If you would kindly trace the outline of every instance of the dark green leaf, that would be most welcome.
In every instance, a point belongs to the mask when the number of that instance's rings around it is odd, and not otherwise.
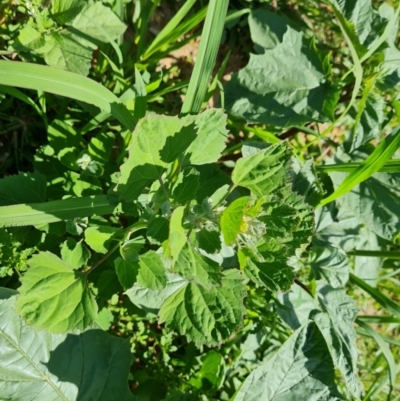
[[[139,264],[136,262],[119,258],[117,258],[114,263],[117,276],[123,288],[126,289],[131,288],[135,283],[139,268]]]
[[[133,401],[134,399],[128,388],[127,381],[132,357],[128,341],[111,335],[101,330],[90,330],[80,333],[75,331],[66,335],[50,334],[45,331],[38,331],[28,325],[15,312],[15,298],[10,294],[6,297],[1,296],[0,305],[0,346],[2,353],[0,368],[2,372],[1,389],[1,398],[7,400],[30,401],[51,401],[55,400],[66,401],[85,401],[91,399],[102,401],[118,400],[123,401]],[[64,302],[57,311],[62,311],[68,302]]]
[[[341,399],[334,381],[334,367],[324,338],[314,322],[310,322],[297,330],[284,344],[275,355],[264,364],[252,372],[245,381],[236,395],[233,401],[282,401],[291,399],[304,400],[337,401]]]

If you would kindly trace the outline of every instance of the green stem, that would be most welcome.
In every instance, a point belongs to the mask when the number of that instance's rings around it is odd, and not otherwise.
[[[374,257],[385,258],[397,260],[400,260],[400,251],[379,251],[375,250],[371,251],[365,250],[355,250],[351,252],[346,253],[350,256],[357,256]]]
[[[124,230],[125,234],[123,238],[109,251],[91,267],[83,273],[87,275],[90,273],[96,268],[113,254],[120,246],[121,242],[123,242],[130,237],[131,234],[142,229],[147,227],[147,223],[143,222],[138,222]]]

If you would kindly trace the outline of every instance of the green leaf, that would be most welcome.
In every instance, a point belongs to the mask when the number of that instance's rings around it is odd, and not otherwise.
[[[21,295],[17,298],[16,309],[26,321],[37,329],[45,329],[50,332],[59,333],[66,332],[70,330],[87,328],[95,320],[97,313],[97,305],[87,286],[87,279],[86,275],[73,269],[53,254],[49,252],[41,252],[31,258],[28,262],[30,267],[21,279],[22,285],[19,289]]]
[[[358,352],[356,344],[357,336],[354,327],[354,322],[358,312],[358,309],[353,299],[345,293],[344,289],[334,289],[329,285],[321,284],[318,289],[318,294],[319,302],[324,313],[318,313],[314,314],[313,319],[317,324],[327,344],[335,366],[339,369],[346,383],[347,388],[354,397],[360,398],[362,387],[358,374],[357,360]]]
[[[236,240],[237,235],[241,232],[245,232],[247,228],[247,224],[245,220],[246,210],[249,206],[250,197],[242,197],[235,200],[224,210],[221,216],[220,224],[222,233],[224,237],[224,240],[227,245],[233,244]]]
[[[161,243],[168,239],[169,227],[169,222],[166,218],[162,217],[155,217],[150,219],[147,227],[147,232],[146,236],[149,238],[151,242]]]
[[[203,228],[196,233],[196,237],[199,248],[200,248],[209,254],[213,254],[219,252],[221,249],[221,242],[220,233],[214,230],[210,230]]]
[[[159,315],[160,323],[166,323],[167,327],[176,329],[182,334],[186,335],[189,341],[193,341],[197,344],[217,345],[231,337],[234,333],[242,324],[242,316],[245,311],[242,301],[246,293],[243,283],[243,279],[239,271],[235,270],[225,270],[223,274],[220,287],[215,286],[208,290],[193,283],[188,283],[171,295],[163,304],[160,310]]]
[[[167,281],[166,270],[162,261],[160,257],[156,252],[152,251],[148,251],[148,252],[140,256],[139,263],[140,268],[139,269],[137,277],[137,281],[140,286],[154,290],[160,290],[166,287]]]
[[[139,268],[139,264],[136,262],[119,258],[117,258],[114,263],[115,267],[116,273],[121,284],[124,289],[128,289],[132,287],[135,283]]]
[[[245,274],[253,280],[257,285],[265,286],[270,290],[274,292],[281,291],[285,292],[289,290],[293,282],[294,276],[292,268],[288,266],[284,260],[282,261],[276,260],[272,262],[260,262],[247,258],[244,270]]]
[[[349,279],[349,262],[345,252],[338,248],[330,246],[320,247],[322,246],[313,246],[309,256],[308,264],[310,265],[317,279],[323,278],[334,288],[344,287]]]
[[[167,166],[179,158],[183,159],[186,164],[200,164],[216,162],[225,146],[225,141],[227,132],[225,128],[226,122],[226,116],[219,110],[210,109],[197,116],[187,116],[183,118],[163,116],[151,116],[141,119],[137,125],[132,137],[131,146],[128,159],[121,167],[121,176],[118,182],[117,191],[123,199],[129,201],[137,198],[145,187],[155,180],[160,179]]]
[[[109,250],[111,242],[113,237],[119,230],[119,229],[108,226],[96,226],[94,227],[90,227],[85,230],[85,240],[88,245],[96,252],[105,253]]]
[[[101,163],[105,163],[109,161],[111,153],[112,148],[114,144],[115,138],[114,134],[110,132],[105,133],[101,132],[91,139],[88,146],[88,152],[92,159],[97,161]]]
[[[0,180],[0,205],[11,205],[20,203],[31,202],[33,203],[38,202],[44,202],[46,199],[46,180],[45,176],[36,171],[33,173],[21,173],[17,175],[9,176]]]
[[[61,250],[61,256],[63,260],[66,264],[70,266],[74,269],[77,269],[85,265],[90,257],[90,251],[82,244],[82,240],[77,242],[72,238],[68,238],[63,244]]]
[[[192,280],[197,284],[201,285],[208,289],[218,281],[219,266],[215,264],[212,260],[202,257],[188,242],[185,231],[182,225],[182,220],[184,212],[184,207],[177,207],[174,211],[171,217],[170,228],[169,244],[172,260],[171,267],[172,271],[180,275],[188,280]]]
[[[85,37],[88,37],[99,41],[108,43],[112,40],[116,39],[125,32],[126,26],[110,8],[97,1],[89,1],[82,10],[71,23],[72,27]]]
[[[81,12],[85,5],[85,0],[55,0],[51,2],[51,15],[54,20],[59,24],[63,25],[71,21]]]
[[[36,53],[43,56],[46,62],[49,66],[87,76],[91,66],[93,47],[88,41],[66,30],[63,30],[59,32],[52,32],[48,35],[45,36],[45,44],[42,48],[36,49]]]
[[[76,331],[66,335],[50,334],[45,331],[38,331],[26,324],[24,320],[15,312],[15,298],[12,293],[0,298],[0,347],[2,351],[0,366],[2,373],[0,388],[2,399],[24,401],[47,401],[58,400],[63,401],[95,399],[99,401],[108,401],[117,399],[123,401],[133,401],[134,399],[128,388],[127,381],[132,357],[128,340],[113,336],[101,330],[90,330],[80,333]],[[66,305],[62,305],[58,312],[62,311]],[[2,293],[11,290],[1,289]]]
[[[68,147],[80,147],[81,142],[82,138],[72,126],[63,121],[55,119],[48,127],[47,131],[49,144],[53,148],[56,153],[58,153]]]
[[[195,198],[197,190],[199,186],[199,173],[194,169],[189,170],[185,170],[179,174],[177,179],[173,187],[171,196],[177,203],[182,205],[191,200]]]
[[[282,127],[303,124],[310,121],[326,121],[324,114],[324,102],[329,102],[332,95],[323,64],[313,46],[303,38],[303,33],[296,31],[288,23],[282,35],[283,28],[276,29],[277,24],[275,13],[269,16],[267,10],[255,10],[256,17],[251,19],[252,33],[252,38],[260,52],[260,44],[266,44],[270,46],[271,37],[279,42],[274,48],[265,48],[263,54],[255,55],[250,53],[250,61],[246,67],[233,75],[231,80],[225,85],[225,104],[229,113],[245,120],[249,123],[263,123]],[[268,36],[259,38],[258,34],[268,32]],[[254,30],[256,24],[260,24],[259,28]],[[271,36],[270,31],[276,33]]]
[[[23,50],[35,50],[42,47],[45,43],[45,38],[40,32],[29,25],[27,25],[20,30],[16,41],[13,46],[18,50],[21,45]]]
[[[385,112],[385,106],[386,106],[384,98],[380,95],[376,93],[370,93],[366,100],[365,106],[361,113],[360,120],[356,127],[352,144],[351,151],[355,150],[363,144],[375,138],[378,138],[386,117]]]
[[[233,401],[277,401],[293,399],[327,401],[337,401],[341,399],[334,381],[334,366],[323,336],[313,321],[299,328],[269,360],[251,373],[246,379],[235,396]]]
[[[214,351],[210,351],[201,358],[201,366],[200,371],[196,373],[196,375],[189,380],[189,384],[196,388],[206,392],[212,390],[218,390],[222,383],[224,379],[225,375],[225,362],[223,356],[219,353]]]
[[[287,171],[290,154],[286,143],[278,143],[247,157],[242,158],[238,160],[232,173],[232,180],[234,184],[248,188],[258,196],[262,196],[272,192],[276,188],[281,185],[287,178]]]
[[[148,288],[144,288],[137,283],[135,283],[132,287],[128,289],[125,293],[129,298],[133,304],[144,310],[152,313],[157,314],[162,305],[168,297],[178,291],[181,287],[186,285],[188,281],[177,275],[166,272],[168,280],[166,285],[163,289],[159,290],[152,290]]]

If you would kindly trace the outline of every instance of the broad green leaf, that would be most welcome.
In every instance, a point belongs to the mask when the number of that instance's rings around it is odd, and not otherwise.
[[[38,172],[36,171],[33,173],[23,173],[6,177],[0,180],[0,205],[10,205],[28,202],[44,202],[46,199],[46,177]],[[0,208],[0,210],[8,210]]]
[[[49,144],[54,150],[57,154],[58,153],[68,147],[79,147],[81,142],[81,135],[77,133],[76,129],[72,126],[63,121],[54,119],[47,129],[47,133]]]
[[[173,258],[172,271],[180,275],[191,282],[198,284],[208,289],[210,289],[213,284],[217,284],[219,280],[219,273],[220,267],[214,261],[199,254],[197,250],[193,246],[188,243],[185,243],[179,253],[175,260]]]
[[[167,281],[166,270],[160,256],[156,252],[152,251],[148,251],[148,252],[140,256],[139,263],[140,268],[139,268],[137,277],[137,281],[140,286],[153,290],[161,290],[166,287]]]
[[[246,257],[246,263],[244,269],[246,275],[252,279],[252,281],[261,286],[265,286],[270,290],[274,292],[281,291],[285,292],[289,290],[293,282],[294,276],[292,268],[288,266],[285,260],[276,260],[272,262],[259,262]]]
[[[53,0],[51,3],[51,16],[57,23],[62,25],[71,21],[81,12],[85,5],[85,0]]]
[[[195,198],[197,190],[199,186],[199,173],[194,168],[190,170],[186,170],[180,173],[177,180],[174,184],[172,191],[171,196],[177,203],[182,205],[191,200]]]
[[[66,264],[70,266],[74,269],[77,269],[85,265],[90,257],[90,252],[87,247],[82,244],[82,240],[77,242],[72,238],[68,238],[63,244],[61,250],[61,256],[63,260]]]
[[[104,86],[90,79],[84,77],[80,75],[50,67],[34,64],[18,62],[14,62],[0,60],[0,84],[48,92],[78,100],[97,106],[102,110],[111,114],[123,124],[128,130],[134,130],[135,122],[131,114],[116,96]]]
[[[322,285],[318,290],[318,296],[321,307],[325,313],[317,313],[313,317],[326,341],[334,363],[336,367],[340,370],[350,393],[358,399],[361,393],[362,387],[358,374],[357,360],[358,354],[356,343],[357,335],[354,328],[354,322],[358,312],[358,309],[353,299],[345,293],[344,289],[334,289],[329,285]]]
[[[322,198],[324,194],[324,191],[321,184],[318,179],[316,169],[312,159],[306,161],[302,163],[296,158],[292,158],[293,180],[292,185],[292,189],[299,194],[305,197],[306,202],[313,206],[319,203]]]
[[[200,185],[196,195],[196,201],[200,204],[206,198],[211,198],[219,190],[224,187],[231,185],[230,177],[219,169],[216,163],[199,166],[196,167],[200,174]],[[215,205],[215,203],[212,204]]]
[[[221,242],[220,233],[215,230],[210,230],[203,228],[196,233],[196,237],[199,248],[200,248],[209,254],[213,254],[219,252],[221,249]]]
[[[365,106],[362,111],[359,122],[355,130],[352,144],[351,151],[358,148],[363,144],[379,136],[381,129],[386,117],[385,114],[385,106],[386,106],[384,98],[380,95],[376,93],[370,93],[366,100]]]
[[[84,36],[98,41],[107,43],[117,38],[125,32],[126,26],[110,8],[97,1],[89,1],[82,10],[71,23],[72,27]]]
[[[145,239],[140,236],[133,239],[131,239],[123,243],[123,244],[120,248],[121,255],[122,255],[124,259],[135,262],[139,261],[139,252],[143,247],[145,244]]]
[[[185,153],[185,162],[195,165],[201,165],[211,163],[215,163],[220,157],[226,146],[225,142],[228,137],[228,130],[226,129],[227,121],[227,115],[223,113],[220,109],[209,109],[195,116],[189,115],[183,118],[183,120],[195,125],[197,132],[195,139],[191,143]]]
[[[235,185],[246,187],[259,196],[262,196],[272,192],[276,188],[281,185],[287,178],[287,172],[289,157],[289,153],[287,145],[283,143],[273,145],[250,156],[242,158],[238,160],[232,173],[232,180]]]
[[[249,206],[250,197],[242,197],[235,200],[224,210],[221,216],[220,224],[225,243],[229,245],[234,243],[239,233],[247,231],[247,223],[245,219],[246,214],[246,210]]]
[[[334,381],[334,367],[324,338],[314,322],[310,322],[297,330],[283,345],[272,358],[251,373],[243,383],[233,401],[281,401],[293,399],[301,400],[330,401],[337,401],[342,400],[339,394]]]
[[[143,189],[151,182],[160,178],[168,163],[171,163],[179,155],[173,154],[174,150],[173,144],[179,142],[180,138],[184,136],[185,148],[181,146],[181,152],[185,151],[190,142],[195,138],[195,131],[183,126],[182,121],[176,117],[158,116],[142,118],[137,125],[132,137],[130,150],[128,159],[121,167],[121,176],[118,182],[117,191],[122,198],[128,201],[135,199],[141,194]]]
[[[119,230],[119,229],[108,226],[97,226],[93,227],[88,227],[85,231],[85,242],[95,251],[101,253],[105,253],[110,250],[112,238]]]
[[[141,119],[137,125],[132,137],[128,160],[121,166],[121,176],[118,182],[117,191],[123,199],[130,201],[139,196],[144,188],[152,182],[160,178],[168,165],[179,158],[188,164],[202,164],[216,162],[225,146],[227,132],[225,128],[226,122],[226,116],[219,110],[210,109],[196,116],[187,116],[183,118],[163,116],[149,116]]]
[[[370,0],[365,0],[361,2],[356,2],[349,0],[331,0],[331,2],[342,14],[345,19],[348,32],[353,44],[361,56],[369,49],[379,37],[388,21],[381,18],[378,12],[374,9]]]
[[[30,25],[26,25],[25,27],[20,30],[16,41],[13,45],[18,51],[21,45],[23,50],[34,50],[40,48],[45,44],[45,40],[44,36],[37,30]]]
[[[317,207],[323,206],[344,195],[350,191],[356,186],[369,178],[374,174],[378,172],[400,147],[400,126],[398,126],[383,140],[373,152],[364,162],[361,166],[357,168],[349,174],[331,195],[321,201]]]
[[[141,287],[137,282],[132,287],[128,289],[125,293],[129,298],[133,304],[144,310],[152,313],[157,314],[162,305],[167,298],[179,290],[179,289],[187,284],[187,280],[175,274],[169,273],[167,271],[167,276],[168,280],[166,285],[164,289],[158,290],[153,290],[146,288]]]
[[[115,137],[113,133],[109,132],[105,133],[101,132],[91,139],[88,146],[88,152],[92,159],[102,163],[105,163],[109,161],[113,145],[114,145]]]
[[[182,220],[184,212],[184,207],[179,207],[174,210],[171,218],[170,225],[169,246],[172,259],[171,268],[173,272],[178,274],[188,280],[192,280],[197,284],[201,285],[208,289],[218,281],[219,266],[217,265],[211,260],[200,255],[188,241],[185,230],[182,225]]]
[[[87,327],[95,320],[97,313],[97,305],[87,285],[87,278],[85,274],[75,270],[50,252],[41,252],[31,258],[28,262],[30,267],[21,279],[22,285],[19,289],[20,293],[16,305],[17,310],[28,323],[38,329],[45,329],[50,332],[60,333],[76,329],[82,330]]]
[[[139,264],[136,262],[119,258],[117,258],[114,263],[115,267],[116,273],[121,284],[124,289],[129,289],[135,284],[137,275],[138,274]]]
[[[87,76],[91,65],[93,49],[91,43],[77,35],[66,30],[58,32],[55,31],[45,36],[45,44],[42,48],[36,49],[36,53],[42,56],[48,65],[62,70],[66,70],[80,75]]]
[[[327,246],[323,247],[314,245],[311,250],[309,257],[308,263],[312,269],[317,279],[323,278],[334,288],[344,287],[349,279],[349,262],[345,252],[338,248]]]
[[[162,217],[153,217],[149,222],[147,226],[147,231],[146,235],[150,240],[152,242],[156,241],[156,243],[161,243],[168,239],[169,227],[169,222],[166,218]]]
[[[278,30],[275,15],[269,16],[269,12],[265,10],[256,10],[252,12],[255,17],[251,18],[252,38],[257,45],[257,50],[261,52],[260,45],[270,45],[271,38],[279,42],[274,48],[265,48],[263,54],[255,55],[250,53],[250,61],[246,67],[233,75],[231,80],[225,85],[225,102],[228,112],[245,120],[249,123],[262,123],[279,126],[299,125],[311,121],[325,121],[324,108],[324,102],[330,102],[331,90],[324,69],[324,65],[314,48],[303,37],[303,33],[294,30],[287,22],[285,30],[282,26]],[[264,37],[258,37],[259,33],[268,35]],[[271,36],[271,31],[276,33]],[[254,27],[259,24],[258,29]]]
[[[341,248],[347,253],[356,250],[380,250],[382,246],[380,238],[373,232],[356,218],[352,212],[341,206],[337,215],[325,207],[318,210],[316,220],[317,232],[313,240],[316,245],[328,248]],[[377,257],[356,256],[355,261],[355,273],[370,284],[375,285],[378,277],[382,260]]]
[[[225,375],[225,362],[223,356],[219,353],[215,351],[210,351],[201,358],[201,366],[200,371],[196,373],[196,375],[189,380],[189,384],[198,389],[200,389],[205,392],[212,390],[218,390],[222,383],[224,379]]]
[[[246,294],[246,291],[243,285],[243,279],[239,271],[235,270],[224,270],[220,288],[215,286],[208,290],[193,283],[188,283],[172,294],[162,305],[159,314],[160,323],[166,323],[167,327],[176,329],[182,334],[186,335],[189,341],[193,341],[197,344],[217,345],[231,337],[234,333],[242,324],[242,317],[244,313],[243,299]]]
[[[32,401],[52,401],[56,400],[65,401],[82,401],[93,399],[100,401],[108,401],[112,400],[131,401],[135,400],[128,388],[128,375],[132,358],[128,341],[111,335],[101,330],[91,329],[84,332],[75,331],[66,335],[50,334],[45,331],[38,331],[27,324],[15,311],[15,297],[10,294],[3,297],[3,292],[11,290],[1,289],[2,294],[0,301],[0,347],[2,351],[2,357],[0,361],[0,367],[2,374],[0,380],[0,390],[1,398],[5,400]],[[62,311],[66,305],[62,305],[58,312]]]

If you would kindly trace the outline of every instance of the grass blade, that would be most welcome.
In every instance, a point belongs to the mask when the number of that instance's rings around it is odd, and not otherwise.
[[[356,318],[356,323],[367,332],[369,336],[373,338],[381,349],[382,353],[386,360],[388,365],[389,375],[389,381],[390,385],[389,398],[396,380],[396,364],[393,356],[391,351],[389,347],[379,333],[374,330],[368,325],[362,321]]]
[[[67,97],[95,105],[102,110],[111,114],[124,125],[127,129],[134,130],[135,122],[133,116],[113,93],[98,83],[88,78],[69,72],[46,66],[22,62],[8,61],[0,61],[0,84],[3,85],[43,91]]]
[[[0,207],[0,227],[4,227],[21,226],[46,224],[79,217],[88,217],[94,215],[101,215],[113,213],[116,205],[111,205],[108,199],[107,195],[99,195],[76,198],[71,198],[55,201],[32,204],[23,204]]]
[[[396,303],[387,297],[378,290],[372,287],[363,280],[356,276],[351,273],[350,274],[349,278],[352,283],[357,285],[371,296],[377,302],[391,314],[400,319],[400,306]]]
[[[319,165],[315,166],[317,170],[323,172],[327,173],[332,172],[345,172],[349,173],[352,172],[364,164],[361,162],[350,162],[348,163],[343,163],[324,165]],[[394,159],[392,160],[388,160],[385,165],[380,168],[379,172],[400,172],[400,159]]]
[[[384,139],[374,151],[358,168],[353,171],[344,179],[342,183],[331,195],[326,198],[322,199],[317,208],[327,204],[346,194],[357,185],[370,177],[381,169],[397,150],[400,146],[400,126],[398,126]]]
[[[229,0],[210,0],[210,2],[201,38],[198,55],[196,61],[190,81],[187,93],[180,113],[185,114],[190,113],[197,114],[200,110],[206,94],[210,77],[214,66],[224,27]]]
[[[190,10],[194,4],[195,4],[196,0],[188,0],[179,10],[176,14],[159,33],[153,41],[146,50],[141,58],[143,60],[145,60],[160,49],[164,45],[171,41],[171,37],[176,29],[180,23]]]

